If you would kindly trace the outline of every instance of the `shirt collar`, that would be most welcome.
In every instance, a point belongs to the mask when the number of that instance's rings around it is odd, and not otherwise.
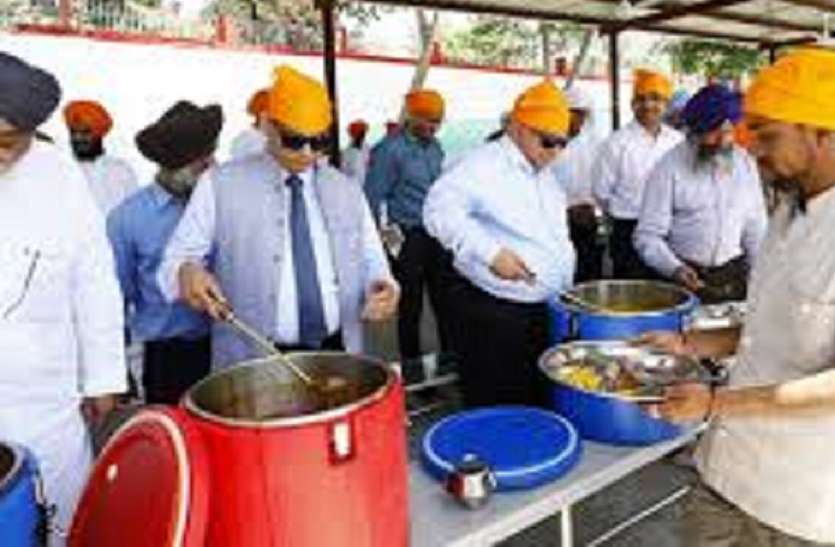
[[[150,187],[150,195],[154,204],[158,209],[162,209],[175,202],[176,198],[155,181]]]
[[[506,134],[498,141],[498,142],[507,155],[509,160],[517,167],[523,171],[527,176],[536,177],[538,173],[524,155],[517,144]]]

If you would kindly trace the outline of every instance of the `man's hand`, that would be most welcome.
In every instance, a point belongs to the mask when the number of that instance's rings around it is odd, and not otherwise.
[[[685,337],[680,333],[667,331],[654,331],[645,333],[629,341],[630,345],[637,346],[645,346],[666,353],[677,355],[690,355],[693,349],[687,345],[685,341]]]
[[[701,289],[705,286],[703,282],[700,278],[697,272],[687,265],[683,265],[676,269],[673,275],[674,280],[678,283],[695,292]]]
[[[645,409],[650,415],[674,422],[690,422],[705,419],[711,411],[712,400],[713,396],[709,387],[698,383],[689,383],[668,387],[665,392],[665,402],[655,405],[646,405]]]
[[[590,227],[595,225],[597,221],[594,205],[585,203],[572,206],[568,208],[568,215],[571,222],[584,227]]]
[[[399,302],[400,292],[397,286],[389,280],[382,279],[373,282],[366,297],[366,302],[362,314],[364,320],[377,322],[384,321],[393,316],[397,308]]]
[[[212,275],[200,266],[192,263],[185,263],[179,268],[178,277],[181,297],[189,306],[198,311],[208,313],[214,320],[223,320],[229,312],[230,308],[228,301],[223,294],[217,281]]]
[[[524,281],[532,284],[535,280],[535,276],[522,259],[514,252],[503,247],[495,256],[490,266],[491,271],[498,277],[505,280],[514,281]]]
[[[81,409],[84,417],[89,424],[94,427],[100,426],[103,421],[107,416],[116,406],[117,399],[115,395],[103,395],[101,396],[85,398],[82,403]]]

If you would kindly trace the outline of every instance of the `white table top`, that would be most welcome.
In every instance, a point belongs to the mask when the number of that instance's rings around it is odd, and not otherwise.
[[[695,428],[672,440],[644,447],[619,447],[584,441],[581,459],[578,465],[561,479],[532,490],[495,493],[486,506],[476,510],[468,510],[457,504],[443,489],[441,484],[425,472],[418,461],[413,461],[410,467],[411,547],[474,546],[491,545],[517,533],[607,487],[634,471],[657,460],[694,440],[702,428]]]

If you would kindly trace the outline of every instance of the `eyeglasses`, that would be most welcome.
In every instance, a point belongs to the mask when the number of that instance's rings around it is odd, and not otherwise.
[[[308,144],[312,151],[319,152],[327,149],[330,144],[330,139],[328,135],[324,134],[309,137],[295,134],[279,133],[282,147],[296,151],[302,150]]]
[[[556,148],[564,148],[567,143],[567,139],[563,137],[556,135],[542,134],[538,134],[540,145],[543,149],[552,150]]]

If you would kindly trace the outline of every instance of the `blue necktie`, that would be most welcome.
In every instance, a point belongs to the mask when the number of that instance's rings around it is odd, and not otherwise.
[[[327,331],[317,268],[302,187],[302,179],[296,175],[292,175],[285,180],[291,191],[290,216],[290,231],[298,305],[298,317],[300,344],[317,349],[327,335]]]

